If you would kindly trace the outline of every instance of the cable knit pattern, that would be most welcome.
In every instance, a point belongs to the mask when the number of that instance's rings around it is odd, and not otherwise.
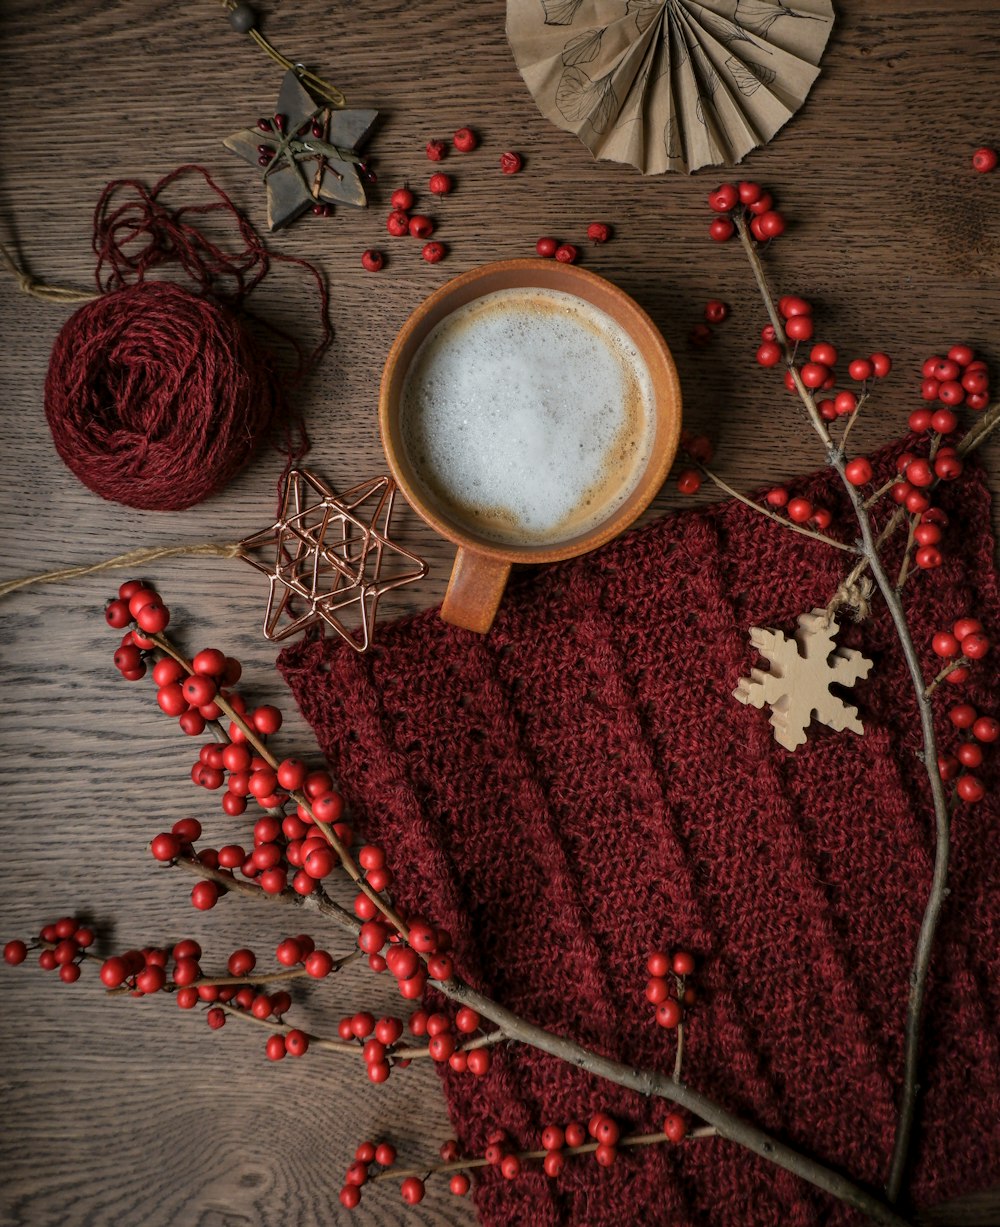
[[[876,1189],[886,1179],[901,1072],[908,973],[930,877],[934,819],[920,762],[918,718],[909,679],[883,604],[863,627],[846,625],[839,638],[875,660],[872,675],[853,690],[867,732],[861,737],[812,725],[808,744],[791,755],[774,742],[766,713],[738,705],[730,693],[755,660],[747,635],[752,624],[793,630],[797,614],[827,601],[844,573],[845,555],[786,532],[734,502],[661,519],[588,556],[514,577],[492,632],[483,638],[445,625],[432,611],[380,629],[378,645],[364,657],[316,638],[288,648],[278,662],[367,836],[385,844],[402,908],[425,913],[454,933],[458,968],[472,983],[524,1016],[626,1062],[671,1071],[675,1037],[657,1027],[643,992],[650,949],[683,947],[697,953],[700,1000],[689,1019],[684,1077],[725,1106]],[[997,982],[1000,746],[994,746],[980,774],[993,790],[979,806],[960,806],[954,824],[951,886],[928,994],[913,1197],[923,1207],[1000,1180],[1000,989]],[[482,1221],[490,1225],[618,1227],[621,1223],[779,1227],[855,1224],[857,1214],[720,1138],[623,1156],[610,1171],[579,1159],[555,1182],[533,1171],[510,1183],[488,1170],[475,1193]],[[485,1079],[442,1073],[460,1145],[481,1154],[489,1130],[505,1127],[522,1147],[536,1147],[542,1124],[586,1117],[599,1105],[639,1132],[658,1128],[665,1109],[529,1049],[501,1050]],[[995,640],[1000,600],[985,485],[975,469],[939,494],[952,520],[944,567],[916,577],[907,590],[908,614],[928,678],[937,670],[930,636],[967,612],[982,617]],[[934,701],[945,751],[958,740],[943,714],[959,697],[998,715],[996,650],[961,688],[943,684]],[[850,512],[829,472],[798,482],[795,489],[831,507],[849,536]],[[879,473],[889,471],[889,449],[876,458]]]

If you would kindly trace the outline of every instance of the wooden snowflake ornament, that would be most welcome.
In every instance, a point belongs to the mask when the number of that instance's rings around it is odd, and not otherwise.
[[[848,729],[859,734],[865,732],[856,708],[832,693],[829,688],[834,683],[847,687],[868,676],[872,663],[858,651],[834,645],[838,623],[821,609],[798,616],[798,629],[793,638],[787,638],[783,632],[754,627],[749,630],[751,643],[769,665],[768,671],[754,667],[749,678],[741,678],[733,695],[742,703],[759,708],[769,705],[775,740],[792,752],[807,740],[806,731],[812,717],[838,731]]]

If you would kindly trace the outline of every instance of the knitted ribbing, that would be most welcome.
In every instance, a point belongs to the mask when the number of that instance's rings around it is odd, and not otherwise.
[[[697,953],[699,1000],[687,1027],[686,1081],[732,1110],[875,1189],[887,1175],[900,1082],[909,967],[930,878],[933,826],[912,689],[888,616],[876,597],[874,617],[839,637],[875,660],[872,674],[853,691],[866,731],[863,737],[811,725],[808,744],[791,755],[774,742],[766,713],[738,705],[731,691],[756,661],[747,636],[750,625],[795,629],[796,615],[828,600],[844,574],[845,555],[781,530],[735,502],[664,518],[586,557],[517,575],[486,638],[447,626],[432,611],[380,629],[379,643],[364,657],[322,640],[287,648],[278,662],[367,836],[385,845],[401,907],[428,915],[454,933],[457,965],[471,982],[522,1015],[630,1063],[671,1071],[674,1037],[656,1026],[643,992],[648,951],[681,947]],[[1000,987],[997,982],[1000,747],[988,747],[982,776],[992,791],[979,806],[959,806],[954,823],[951,884],[928,997],[912,1195],[924,1207],[1000,1179]],[[610,1171],[578,1159],[554,1182],[535,1171],[509,1183],[488,1170],[475,1195],[487,1225],[620,1227],[624,1224],[808,1227],[859,1221],[847,1208],[723,1140],[715,1139],[623,1157]],[[482,1154],[487,1131],[503,1127],[523,1147],[537,1147],[540,1128],[608,1109],[630,1130],[658,1129],[665,1109],[535,1052],[517,1048],[498,1052],[486,1078],[443,1072],[450,1113],[462,1148]],[[928,678],[937,670],[931,635],[965,613],[980,616],[995,642],[1000,598],[985,484],[975,470],[939,493],[950,518],[945,565],[906,590],[913,635]],[[959,697],[1000,715],[995,651],[962,687],[940,686],[935,704],[945,752],[958,742],[943,714]],[[850,524],[838,486],[826,472],[794,486]]]

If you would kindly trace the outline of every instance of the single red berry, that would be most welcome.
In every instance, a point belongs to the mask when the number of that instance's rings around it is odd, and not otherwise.
[[[474,150],[478,144],[478,138],[474,131],[466,126],[457,130],[453,135],[453,143],[456,150],[462,153],[468,153]]]
[[[268,1038],[265,1044],[265,1054],[268,1060],[273,1061],[280,1061],[286,1056],[285,1037],[281,1034],[272,1034]]]
[[[387,1142],[382,1142],[377,1145],[375,1151],[375,1161],[383,1167],[389,1167],[393,1165],[397,1156],[396,1148]]]
[[[559,1150],[565,1145],[565,1134],[563,1129],[556,1125],[548,1125],[543,1130],[541,1136],[541,1142],[542,1148],[548,1151]]]
[[[812,504],[806,499],[800,497],[791,499],[788,503],[786,510],[789,517],[794,523],[805,523],[812,517],[814,509]]]
[[[132,619],[132,615],[129,609],[129,603],[123,599],[117,599],[109,602],[105,608],[105,618],[109,626],[115,629],[123,629]]]
[[[375,1026],[375,1037],[382,1044],[389,1046],[397,1042],[403,1034],[403,1024],[400,1019],[393,1017],[379,1019]]]
[[[674,954],[672,961],[672,970],[676,976],[684,976],[692,974],[695,969],[695,961],[693,955],[685,951],[679,951]]]
[[[422,250],[422,258],[428,263],[435,264],[444,259],[447,253],[447,248],[441,243],[437,241],[433,241],[425,244]]]
[[[991,744],[1000,739],[1000,722],[991,717],[981,716],[976,719],[972,726],[972,734],[980,743]]]
[[[376,249],[367,249],[362,253],[361,260],[362,267],[367,271],[374,272],[380,271],[384,265],[384,257],[382,253]]]
[[[693,348],[700,349],[704,349],[711,341],[714,334],[710,326],[704,323],[698,323],[693,326],[689,332],[688,339]]]
[[[323,950],[313,950],[306,957],[304,966],[308,975],[313,978],[324,978],[332,972],[334,965],[334,960],[328,952]]]
[[[425,149],[426,155],[428,159],[434,162],[440,162],[446,157],[447,151],[447,146],[445,142],[441,140],[433,139],[427,142]]]
[[[131,616],[135,618],[141,608],[148,604],[161,601],[159,595],[153,588],[141,587],[134,591],[128,600],[128,605]]]
[[[611,237],[612,232],[611,228],[608,224],[600,222],[593,222],[588,225],[587,232],[587,236],[589,240],[596,244],[602,244],[607,242]]]
[[[946,481],[958,480],[964,470],[964,465],[955,452],[946,450],[942,448],[934,459],[934,473],[940,479]]]
[[[155,859],[162,862],[168,862],[174,860],[181,853],[181,840],[175,835],[171,833],[162,833],[153,838],[150,844],[150,850]]]
[[[957,749],[956,754],[959,761],[966,768],[974,770],[981,766],[984,758],[982,748],[974,742],[964,742]]]
[[[80,966],[73,962],[68,962],[60,965],[58,969],[58,974],[61,981],[68,984],[76,982],[80,978],[81,972]]]
[[[215,906],[223,891],[219,884],[211,880],[202,880],[195,884],[191,893],[191,900],[194,907],[199,910],[209,910]]]
[[[808,388],[812,389],[821,388],[830,374],[829,368],[822,364],[813,362],[806,362],[800,370],[800,376],[804,385]]]
[[[959,406],[965,401],[965,390],[959,380],[946,380],[939,383],[938,398],[942,404],[949,406]]]
[[[469,1177],[463,1173],[458,1172],[452,1175],[449,1182],[449,1188],[452,1193],[457,1196],[463,1196],[469,1191],[470,1183]]]
[[[656,1011],[656,1022],[662,1027],[670,1029],[675,1027],[680,1023],[682,1016],[681,1008],[678,1002],[669,997],[658,1005]]]
[[[922,569],[933,569],[941,566],[944,557],[936,546],[923,546],[916,550],[914,560],[917,566]]]
[[[761,214],[757,220],[761,235],[768,240],[778,237],[786,231],[786,222],[782,214],[775,210],[770,210]]]
[[[279,709],[271,705],[262,705],[253,711],[250,721],[257,733],[266,736],[276,733],[280,729],[282,722],[282,716]]]
[[[921,514],[931,508],[930,499],[923,491],[915,489],[911,487],[905,498],[904,503],[907,510],[912,514]]]
[[[647,982],[645,989],[645,995],[647,1000],[652,1004],[657,1005],[669,996],[669,987],[665,978],[661,977],[651,977]]]
[[[970,618],[962,618],[957,620],[953,625],[952,631],[958,640],[963,641],[968,635],[981,633],[983,630],[983,625],[978,619]]]
[[[967,803],[973,804],[981,801],[986,794],[986,789],[983,783],[976,775],[966,773],[958,779],[956,786],[957,795]]]
[[[678,474],[677,481],[677,488],[680,493],[686,495],[693,495],[700,489],[702,482],[702,478],[697,470],[687,469],[682,471]]]
[[[891,358],[886,354],[882,352],[877,352],[869,356],[869,360],[873,370],[874,377],[879,378],[883,378],[887,376],[891,370],[892,366]]]
[[[28,950],[26,943],[20,940],[14,940],[7,942],[4,948],[4,961],[11,965],[18,965],[24,962],[27,956]]]
[[[407,1204],[414,1205],[419,1203],[423,1198],[425,1194],[425,1186],[423,1180],[416,1177],[408,1177],[401,1182],[400,1191],[402,1198]]]
[[[836,364],[838,356],[836,348],[831,344],[824,342],[814,344],[810,352],[810,361],[821,364],[831,368]]]
[[[793,341],[806,341],[812,339],[814,332],[814,324],[811,314],[794,315],[785,322],[785,331],[788,338]]]
[[[964,391],[971,394],[987,393],[989,386],[988,372],[984,369],[970,367],[962,374],[961,385]]]
[[[286,1051],[291,1055],[298,1058],[307,1052],[309,1045],[309,1036],[304,1032],[298,1029],[292,1029],[285,1034],[285,1043]]]
[[[735,207],[739,202],[739,194],[737,188],[732,184],[727,183],[721,185],[708,195],[708,205],[713,211],[721,213],[727,212]]]
[[[579,252],[578,248],[571,244],[562,244],[556,249],[555,258],[558,262],[566,264],[574,264],[579,257]]]
[[[725,321],[728,317],[730,313],[730,308],[723,300],[711,299],[706,304],[704,310],[704,317],[707,322],[711,324],[719,324]]]
[[[855,486],[860,486],[872,481],[873,471],[870,461],[862,456],[849,461],[845,467],[845,475],[850,483]]]
[[[988,653],[990,646],[990,641],[984,634],[974,632],[965,636],[961,643],[962,654],[970,660],[977,660],[982,658]]]
[[[479,1048],[468,1051],[468,1059],[467,1064],[469,1072],[476,1076],[483,1076],[489,1071],[491,1063],[491,1054],[489,1048]]]
[[[731,239],[735,231],[735,226],[731,219],[727,217],[718,217],[712,221],[709,227],[709,235],[714,241],[723,242]]]
[[[764,342],[758,349],[756,356],[756,360],[759,365],[767,368],[775,366],[782,359],[782,351],[780,346],[775,342]]]
[[[519,173],[523,166],[523,160],[520,154],[513,151],[506,151],[500,155],[499,161],[500,169],[504,175],[513,175]]]
[[[538,239],[536,243],[536,251],[537,255],[543,258],[550,258],[554,257],[559,246],[557,240],[551,237],[546,236]]]
[[[442,172],[438,172],[430,176],[428,186],[431,193],[435,195],[442,196],[451,193],[454,187],[454,181],[450,176]]]
[[[918,546],[939,544],[943,536],[941,528],[937,524],[929,523],[920,523],[914,530],[914,539]]]
[[[550,1151],[544,1156],[543,1163],[543,1169],[546,1175],[553,1178],[558,1177],[561,1173],[565,1165],[565,1155],[560,1151]]]
[[[758,199],[750,203],[748,207],[755,220],[773,208],[774,202],[773,196],[770,192],[762,191]]]
[[[431,218],[424,215],[418,215],[414,214],[409,220],[408,229],[410,235],[421,240],[430,238],[434,231],[434,224]]]
[[[947,354],[948,359],[954,361],[961,367],[966,367],[974,360],[975,356],[974,351],[969,345],[959,344],[950,348]]]
[[[950,709],[948,715],[953,726],[962,730],[972,728],[978,717],[976,709],[970,704],[959,704]]]
[[[739,198],[740,202],[749,206],[759,200],[762,193],[762,189],[760,185],[756,183],[748,181],[742,181],[737,185]]]
[[[502,1174],[506,1179],[511,1180],[515,1179],[521,1173],[521,1160],[516,1154],[507,1154],[501,1159],[500,1168]]]
[[[851,361],[848,366],[848,373],[852,379],[860,382],[868,379],[872,377],[874,373],[874,368],[872,362],[868,359],[860,358]]]
[[[907,464],[905,473],[908,482],[917,487],[926,488],[933,483],[934,475],[929,463],[923,459],[916,459]]]
[[[908,428],[914,433],[922,433],[932,428],[933,420],[936,415],[930,409],[917,409],[910,414],[908,420]]]
[[[988,147],[980,147],[973,152],[972,159],[972,165],[975,170],[980,173],[988,173],[993,171],[996,167],[998,163],[998,154],[995,149]]]
[[[938,632],[933,636],[931,648],[935,654],[946,659],[957,657],[961,654],[961,646],[956,636],[949,632]]]
[[[392,235],[396,237],[401,237],[409,234],[409,217],[405,212],[398,210],[389,214],[386,224],[387,231]]]
[[[687,1125],[683,1116],[675,1111],[666,1115],[663,1122],[663,1132],[670,1142],[679,1143],[687,1135]]]
[[[352,1184],[345,1184],[341,1189],[339,1193],[339,1202],[346,1208],[350,1210],[354,1209],[360,1204],[361,1196],[360,1188]]]
[[[786,506],[789,501],[789,494],[787,490],[778,486],[767,492],[765,496],[765,502],[770,506],[776,508],[781,508]]]

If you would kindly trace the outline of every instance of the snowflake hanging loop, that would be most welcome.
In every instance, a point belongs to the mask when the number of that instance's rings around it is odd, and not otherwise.
[[[741,678],[733,695],[739,702],[759,708],[770,705],[775,740],[792,752],[807,740],[806,730],[812,718],[838,731],[849,730],[862,735],[864,730],[856,708],[832,693],[829,688],[833,682],[848,687],[867,676],[873,663],[856,650],[835,646],[834,638],[839,628],[837,621],[820,608],[798,616],[798,631],[789,639],[783,632],[754,627],[749,630],[751,643],[769,665],[769,669],[752,668],[750,678]]]

